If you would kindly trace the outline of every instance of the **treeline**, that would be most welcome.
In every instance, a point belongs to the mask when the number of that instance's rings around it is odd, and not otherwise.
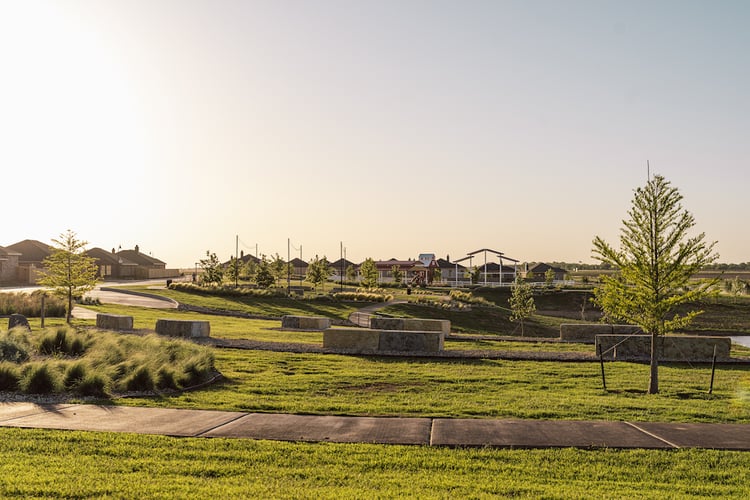
[[[560,268],[567,271],[586,270],[610,270],[614,268],[606,263],[602,264],[580,263],[556,262],[545,262],[551,266]],[[746,262],[744,263],[716,263],[705,266],[703,269],[713,271],[750,271],[750,262]],[[534,263],[530,263],[530,268]]]

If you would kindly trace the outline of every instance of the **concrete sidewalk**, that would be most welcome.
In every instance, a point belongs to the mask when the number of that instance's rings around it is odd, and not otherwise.
[[[425,418],[354,417],[248,413],[181,409],[144,408],[75,404],[0,403],[0,426],[9,427],[139,433],[187,437],[215,437],[317,442],[399,444],[459,447],[546,448],[572,447],[579,448],[637,448],[658,449],[703,448],[750,451],[750,424],[700,424],[591,421],[560,421]]]

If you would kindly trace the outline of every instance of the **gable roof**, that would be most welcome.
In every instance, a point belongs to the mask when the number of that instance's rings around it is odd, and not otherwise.
[[[467,269],[463,265],[452,262],[446,259],[438,258],[437,261],[438,267],[441,269],[456,269],[456,267],[460,269]]]
[[[145,254],[139,251],[131,250],[122,250],[118,252],[117,251],[117,255],[123,258],[136,264],[145,266],[162,265],[166,266],[166,263],[160,260]]]
[[[94,247],[86,251],[86,254],[91,257],[100,261],[112,264],[127,266],[136,266],[137,264],[128,260],[117,254],[103,249],[98,247]]]
[[[290,261],[290,264],[294,267],[300,268],[303,267],[307,267],[308,263],[299,258],[295,258]]]
[[[550,269],[556,273],[564,273],[568,272],[563,269],[551,266],[547,264],[543,263],[538,263],[533,267],[528,270],[535,274],[542,274],[546,273]]]
[[[0,256],[17,256],[22,255],[18,252],[16,252],[0,246]]]
[[[42,242],[35,240],[27,239],[7,246],[6,248],[21,254],[18,262],[41,262],[46,258],[50,256],[54,248]]]

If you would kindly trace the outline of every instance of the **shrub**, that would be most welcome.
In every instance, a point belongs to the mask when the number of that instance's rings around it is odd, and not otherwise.
[[[179,387],[176,374],[174,370],[167,366],[163,366],[158,369],[155,385],[159,389],[178,389]]]
[[[155,384],[154,377],[149,367],[145,365],[141,365],[126,378],[124,380],[122,386],[127,391],[149,391],[155,389]]]
[[[189,283],[181,282],[179,283],[170,283],[169,289],[188,293],[192,293],[204,295],[209,295],[231,297],[286,297],[286,288],[271,289],[237,288],[230,286],[204,285],[206,286]]]
[[[342,292],[336,293],[332,296],[337,300],[346,301],[377,302],[386,302],[392,300],[393,296],[389,294],[374,292],[356,291],[358,292]]]
[[[59,376],[48,364],[38,363],[28,367],[21,380],[20,385],[22,391],[29,394],[46,394],[58,391],[61,387]]]
[[[17,363],[26,362],[29,358],[29,353],[28,351],[30,347],[27,339],[25,335],[25,330],[19,329],[15,329],[0,336],[0,361],[7,361]]]
[[[89,396],[104,397],[108,396],[108,379],[102,375],[94,373],[95,374],[88,374],[82,379],[78,383],[75,387],[75,392],[83,396]]]
[[[19,387],[21,377],[19,369],[15,364],[5,362],[0,364],[0,390],[7,391],[16,391]]]
[[[83,335],[70,328],[65,327],[61,327],[53,331],[48,331],[41,339],[38,349],[40,354],[47,355],[65,354],[69,355],[78,356],[84,353],[86,349],[86,341]]]
[[[75,388],[85,377],[88,371],[86,365],[82,360],[69,365],[65,373],[63,383],[65,388],[69,390]]]

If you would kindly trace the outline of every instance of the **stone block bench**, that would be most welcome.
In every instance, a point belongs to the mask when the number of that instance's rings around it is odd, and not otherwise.
[[[155,330],[157,334],[175,337],[191,338],[210,337],[210,325],[209,321],[188,320],[158,319],[156,323]]]
[[[386,330],[415,331],[428,332],[432,331],[441,332],[445,335],[450,335],[451,324],[449,320],[422,319],[418,318],[390,318],[386,317],[372,316],[369,321],[369,328],[374,329]]]
[[[717,361],[725,361],[730,359],[731,339],[726,337],[690,336],[669,335],[657,337],[657,353],[660,361],[684,362],[708,362],[712,361],[715,346],[716,348]],[[596,335],[597,354],[601,347],[604,359],[623,361],[637,361],[650,359],[651,345],[651,335]]]
[[[299,316],[286,315],[282,317],[282,328],[287,329],[310,330],[322,331],[331,327],[331,319],[323,317]]]
[[[592,323],[588,324],[562,324],[560,327],[560,340],[564,341],[586,343],[595,343],[596,335],[615,334],[620,334],[625,335],[643,333],[640,327],[632,325],[606,324],[601,323]]]
[[[100,329],[119,331],[128,331],[133,329],[133,316],[108,314],[97,313],[96,318],[96,327]]]
[[[413,352],[439,352],[443,350],[445,334],[440,331],[411,331],[353,328],[329,328],[324,331],[323,347],[355,353],[376,353],[380,351]]]

